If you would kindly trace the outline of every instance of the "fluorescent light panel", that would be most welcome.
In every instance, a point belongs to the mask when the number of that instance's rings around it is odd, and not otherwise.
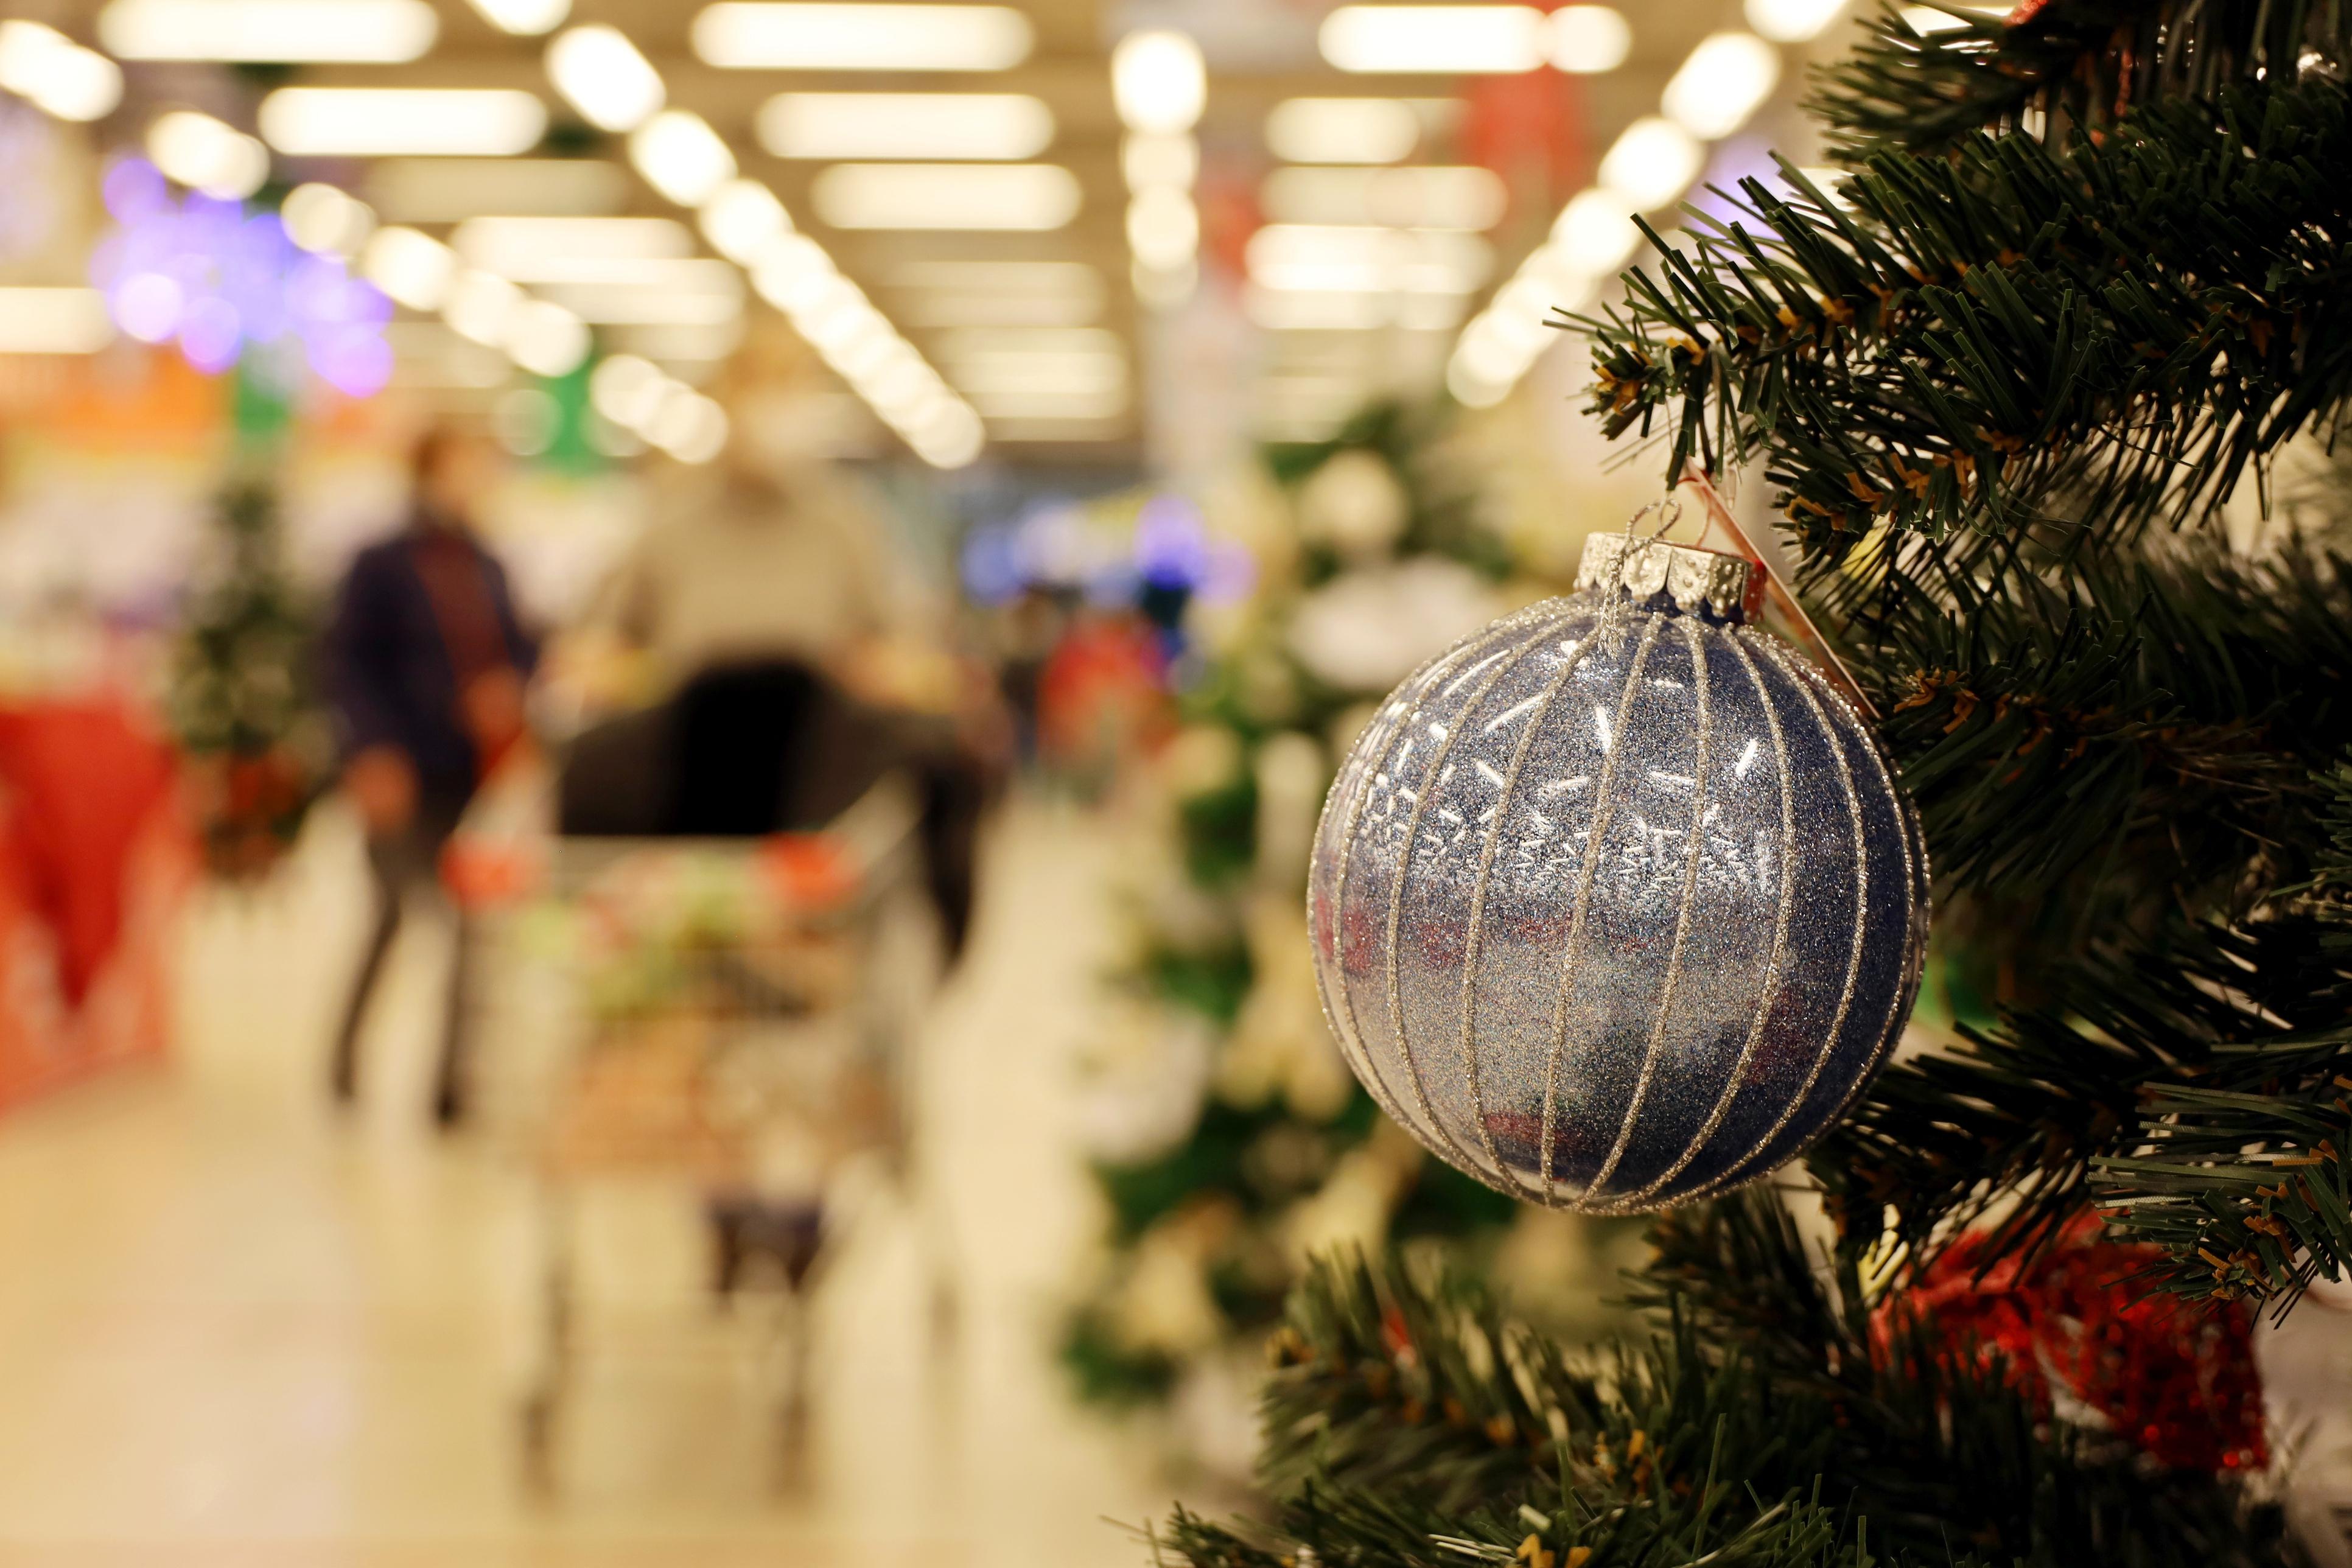
[[[0,88],[25,99],[56,118],[77,122],[100,119],[119,105],[123,92],[121,68],[103,55],[85,47],[45,24],[23,19],[0,20]]]
[[[1015,161],[1033,157],[1051,143],[1056,128],[1051,110],[1036,97],[1016,94],[786,92],[769,99],[757,116],[757,135],[763,148],[779,158],[833,160],[898,159],[959,159]]]
[[[633,260],[692,257],[696,248],[692,234],[676,220],[659,217],[568,217],[501,216],[472,217],[457,226],[452,243],[468,264],[506,277],[528,279],[548,266],[575,265],[584,259]]]
[[[437,37],[437,16],[425,0],[113,0],[99,14],[98,35],[107,50],[121,58],[270,62],[400,63],[421,58]]]
[[[1064,227],[1076,214],[1082,198],[1078,183],[1067,169],[1050,164],[950,164],[837,163],[819,174],[811,191],[818,214],[832,226],[845,229],[1043,231]]]
[[[77,354],[93,353],[110,343],[116,333],[102,294],[94,289],[68,287],[0,287],[0,353]]]
[[[517,89],[287,88],[269,94],[260,107],[258,121],[263,138],[282,153],[301,156],[458,155],[510,156],[534,148],[544,134],[547,110],[535,94]]]
[[[692,46],[705,62],[723,68],[987,71],[1009,68],[1027,58],[1034,40],[1027,16],[1009,6],[987,5],[778,3],[774,0],[726,0],[705,7],[692,24]]]
[[[1269,221],[1309,225],[1363,225],[1480,231],[1501,220],[1508,197],[1502,180],[1491,170],[1475,165],[1387,168],[1296,167],[1278,169],[1267,176],[1261,189],[1262,206]]]
[[[1299,98],[1279,102],[1267,117],[1265,132],[1267,145],[1276,157],[1299,163],[1381,164],[1399,162],[1412,153],[1422,135],[1421,118],[1407,100],[1383,98]]]
[[[476,11],[499,30],[514,35],[535,36],[546,34],[564,21],[570,13],[571,0],[469,0]]]
[[[1318,41],[1325,59],[1341,70],[1362,73],[1467,74],[1515,74],[1535,69],[1546,61],[1545,16],[1533,6],[1478,5],[1349,5],[1332,11],[1320,26]]]

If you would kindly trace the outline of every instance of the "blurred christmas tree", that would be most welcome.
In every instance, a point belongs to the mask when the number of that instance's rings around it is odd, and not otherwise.
[[[292,842],[325,772],[328,739],[311,685],[314,630],[311,616],[285,569],[277,493],[264,466],[249,463],[223,488],[215,514],[215,554],[208,575],[187,605],[175,658],[168,702],[171,727],[189,760],[198,819],[208,862],[216,874],[239,879],[265,873]]]
[[[1108,1255],[1065,1336],[1064,1355],[1088,1397],[1114,1405],[1178,1400],[1194,1457],[1247,1462],[1220,1439],[1219,1405],[1246,1410],[1247,1385],[1307,1253],[1329,1244],[1445,1244],[1459,1257],[1490,1258],[1515,1225],[1543,1235],[1519,1249],[1576,1248],[1591,1240],[1561,1215],[1526,1216],[1508,1200],[1432,1159],[1380,1115],[1328,1037],[1309,967],[1302,902],[1313,820],[1335,764],[1382,691],[1423,660],[1509,605],[1547,591],[1521,579],[1449,452],[1442,416],[1386,404],[1366,410],[1329,442],[1272,447],[1265,461],[1281,502],[1258,593],[1240,623],[1204,658],[1182,700],[1185,726],[1158,763],[1158,858],[1135,878],[1134,954],[1118,977],[1124,1029],[1102,1047],[1089,1103],[1095,1172],[1110,1214]]]
[[[1637,1284],[1663,1326],[1603,1365],[1580,1366],[1465,1286],[1334,1264],[1301,1292],[1265,1410],[1278,1519],[1234,1530],[1180,1515],[1171,1544],[1196,1565],[1305,1563],[2218,1564],[2352,1561],[2313,1489],[2352,1501],[2345,1475],[2315,1474],[2264,1432],[2252,1347],[2258,1316],[2335,1310],[2305,1296],[2352,1262],[2352,577],[2340,471],[2326,464],[2352,397],[2352,14],[2296,0],[2030,0],[2004,21],[1959,6],[1887,7],[1811,100],[1848,168],[1832,193],[1796,171],[1742,186],[1740,219],[1701,227],[1594,321],[1595,411],[1612,433],[1657,434],[1673,474],[1759,463],[1782,500],[1802,591],[1867,691],[1925,824],[1945,941],[1965,931],[1975,971],[2001,976],[1999,1016],[1888,1069],[1807,1159],[1835,1237],[1818,1258],[1769,1191],[1667,1215]],[[2276,504],[2300,484],[2321,504]]]

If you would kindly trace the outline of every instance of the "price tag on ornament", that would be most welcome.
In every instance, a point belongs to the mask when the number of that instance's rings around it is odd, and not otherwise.
[[[1805,653],[1845,696],[1866,716],[1874,721],[1879,714],[1772,561],[1743,530],[1722,496],[1706,475],[1685,479],[1675,492],[1698,505],[1703,521],[1698,546],[1738,556],[1754,566],[1764,584],[1761,623]]]

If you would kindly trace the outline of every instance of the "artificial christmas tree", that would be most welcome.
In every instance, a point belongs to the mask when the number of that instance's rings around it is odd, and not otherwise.
[[[2332,450],[2352,396],[2352,13],[2294,0],[2031,0],[2005,20],[1940,5],[1885,9],[1853,58],[1823,73],[1811,104],[1849,169],[1832,192],[1795,171],[1743,186],[1739,221],[1712,225],[1629,279],[1626,302],[1591,321],[1597,416],[1662,442],[1669,477],[1759,465],[1782,503],[1803,595],[1882,717],[1877,731],[1921,816],[1943,931],[1966,934],[1970,968],[2003,976],[1999,1022],[1889,1067],[1806,1159],[1836,1239],[1817,1257],[1769,1187],[1666,1214],[1636,1289],[1661,1316],[1657,1338],[1581,1367],[1465,1286],[1334,1262],[1302,1290],[1265,1408],[1275,1519],[1244,1529],[1179,1515],[1167,1542],[1194,1564],[1360,1563],[2189,1564],[2294,1563],[2337,1547],[2289,1535],[2275,1500],[2296,1436],[2259,1428],[2248,1328],[2352,1263],[2352,568]]]

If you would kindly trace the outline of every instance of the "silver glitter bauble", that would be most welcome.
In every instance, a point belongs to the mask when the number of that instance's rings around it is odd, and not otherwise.
[[[1747,624],[1749,568],[1737,557],[1604,534],[1589,543],[1576,596],[1540,603],[1466,639],[1403,681],[1358,738],[1326,801],[1309,875],[1309,917],[1325,1011],[1356,1073],[1389,1113],[1450,1164],[1514,1196],[1595,1213],[1648,1210],[1731,1188],[1783,1164],[1827,1128],[1885,1059],[1915,998],[1927,928],[1927,868],[1916,816],[1867,725],[1827,679],[1776,637]]]

